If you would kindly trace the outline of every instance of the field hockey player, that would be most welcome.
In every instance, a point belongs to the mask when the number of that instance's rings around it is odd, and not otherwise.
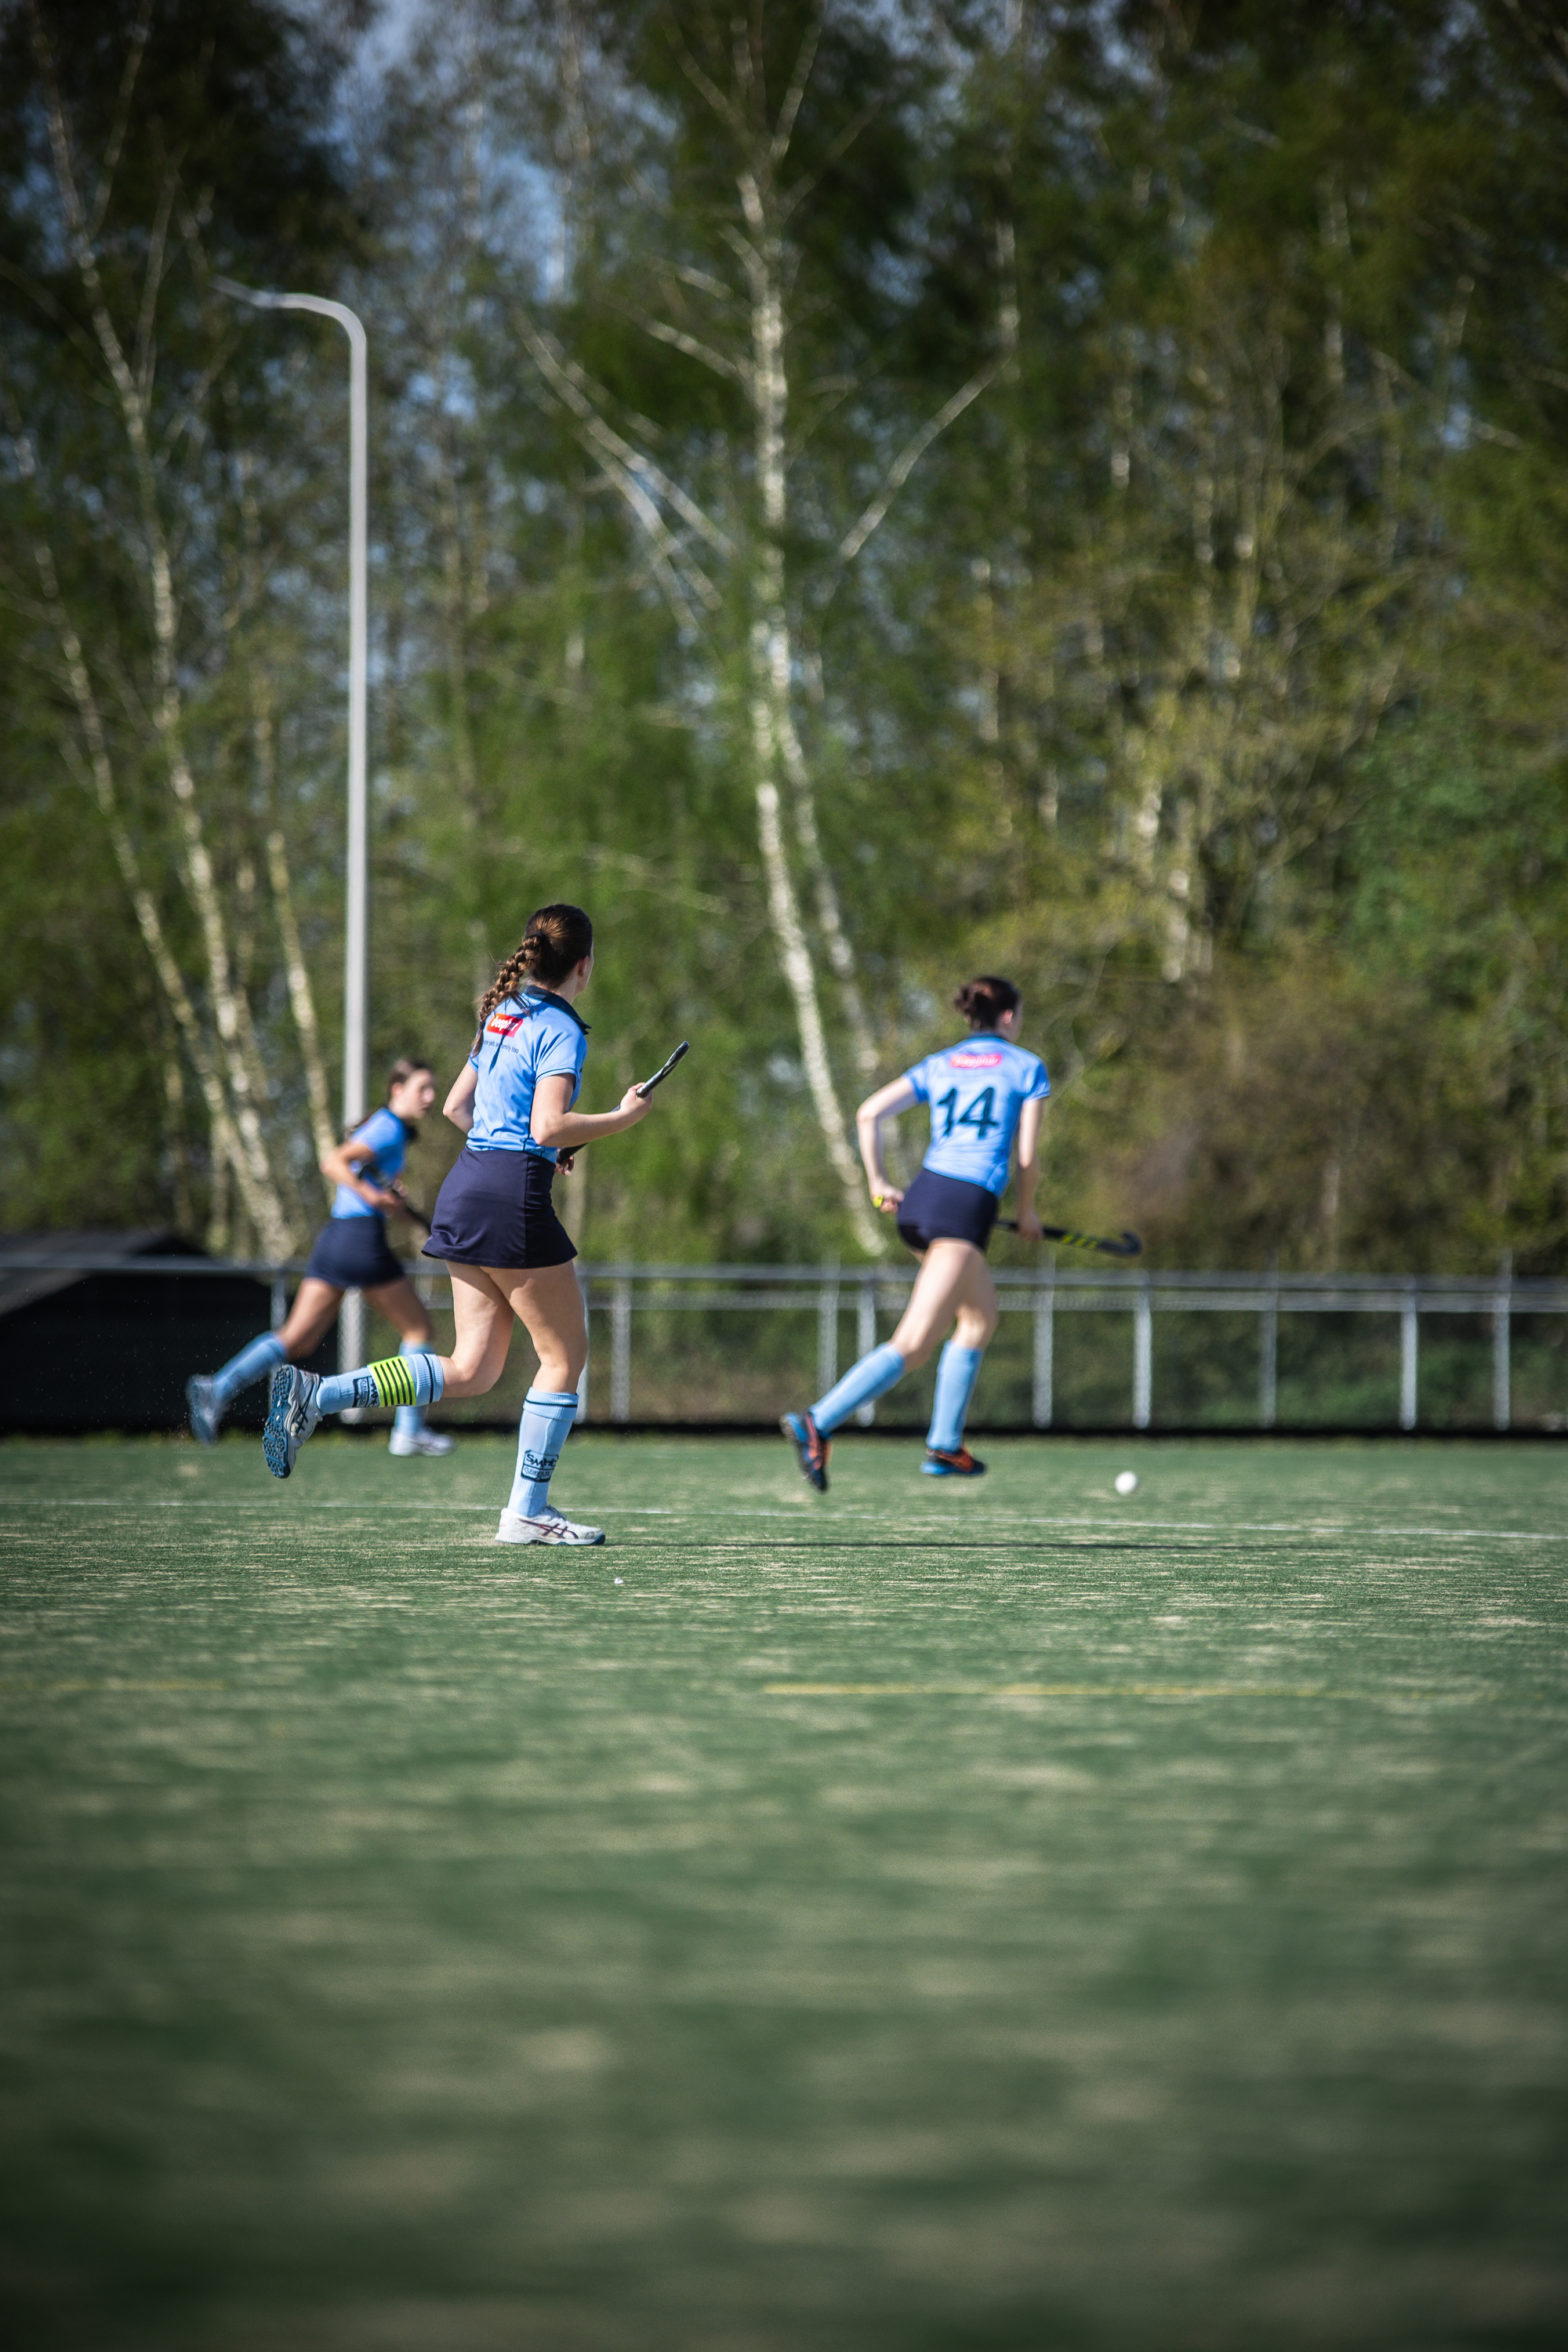
[[[323,1413],[394,1400],[412,1378],[417,1402],[486,1394],[505,1366],[514,1318],[523,1323],[539,1358],[538,1378],[524,1400],[515,1481],[496,1538],[509,1544],[602,1544],[603,1530],[572,1523],[548,1504],[549,1484],[576,1411],[587,1345],[584,1297],[571,1262],[577,1253],[553,1209],[552,1189],[558,1164],[568,1170],[576,1149],[636,1126],[651,1108],[647,1095],[633,1086],[614,1112],[576,1115],[588,1028],[574,1008],[595,968],[592,924],[581,908],[554,903],[538,910],[481,1001],[475,1045],[445,1105],[445,1113],[466,1135],[468,1143],[440,1190],[425,1253],[449,1264],[456,1333],[451,1357],[378,1363],[328,1380],[286,1366],[275,1373],[264,1444],[268,1468],[284,1478]]]
[[[192,1433],[204,1444],[214,1444],[231,1397],[281,1365],[309,1358],[332,1327],[345,1290],[359,1288],[402,1335],[401,1355],[424,1358],[433,1346],[433,1326],[403,1266],[389,1247],[384,1219],[405,1206],[392,1187],[436,1094],[429,1064],[405,1056],[391,1067],[384,1107],[354,1124],[345,1140],[323,1158],[321,1171],[336,1187],[331,1215],[315,1238],[304,1276],[282,1328],[259,1334],[213,1375],[194,1375],[185,1385]],[[398,1401],[388,1450],[396,1456],[444,1455],[453,1450],[452,1437],[426,1428],[424,1406],[411,1398]]]
[[[883,1213],[896,1216],[900,1237],[923,1261],[908,1305],[891,1340],[870,1350],[811,1409],[784,1414],[780,1425],[795,1445],[804,1475],[817,1491],[826,1491],[830,1435],[858,1408],[875,1400],[928,1358],[938,1339],[956,1318],[956,1329],[942,1351],[922,1472],[934,1476],[974,1477],[985,1469],[963,1444],[963,1426],[984,1352],[997,1326],[997,1295],[984,1257],[1017,1136],[1017,1232],[1026,1240],[1039,1240],[1042,1231],[1034,1209],[1039,1130],[1050,1083],[1043,1062],[1016,1044],[1023,1013],[1019,992],[1010,981],[984,975],[963,985],[953,1001],[971,1026],[968,1039],[933,1054],[861,1103],[857,1117],[859,1147],[873,1201]],[[884,1166],[881,1125],[919,1103],[930,1105],[932,1134],[921,1170],[906,1192],[889,1184]]]

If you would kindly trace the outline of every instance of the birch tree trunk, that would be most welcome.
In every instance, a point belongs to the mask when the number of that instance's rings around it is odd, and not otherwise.
[[[289,998],[306,1074],[312,1139],[319,1160],[324,1158],[335,1143],[329,1105],[329,1090],[310,984],[294,909],[285,840],[282,832],[274,829],[268,838],[268,872],[285,960]]]
[[[167,540],[162,521],[148,417],[152,345],[142,352],[139,381],[111,320],[95,248],[79,193],[64,109],[41,21],[34,10],[35,45],[47,97],[51,151],[71,254],[84,292],[91,325],[113,386],[137,485],[153,637],[153,719],[184,840],[185,877],[201,929],[227,1092],[244,1164],[243,1198],[264,1249],[279,1258],[288,1255],[293,1236],[268,1160],[247,1048],[249,1023],[235,983],[226,929],[184,741],[177,664],[178,610]],[[174,184],[170,176],[161,224],[151,239],[143,327],[152,320]]]
[[[742,247],[752,299],[752,388],[756,475],[762,518],[751,564],[750,654],[752,749],[759,833],[772,923],[782,970],[794,1000],[805,1073],[815,1108],[857,1238],[868,1254],[879,1255],[883,1244],[830,1066],[816,984],[780,824],[778,772],[789,777],[815,861],[819,908],[831,955],[837,945],[841,973],[853,990],[853,964],[816,834],[808,781],[790,709],[792,656],[782,548],[787,515],[784,433],[788,407],[780,247],[756,173],[744,170],[738,180],[750,236]],[[862,1069],[875,1066],[867,1022],[856,990],[853,1000],[863,1043]]]
[[[35,550],[41,580],[64,659],[67,678],[88,748],[89,766],[96,799],[109,832],[111,846],[165,1000],[197,1074],[208,1116],[216,1172],[232,1168],[247,1208],[261,1231],[252,1171],[238,1137],[209,1044],[169,943],[154,898],[145,883],[131,835],[121,814],[105,731],[80,642],[63,604],[50,551],[40,541]]]

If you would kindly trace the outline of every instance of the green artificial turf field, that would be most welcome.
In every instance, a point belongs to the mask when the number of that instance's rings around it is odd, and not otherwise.
[[[0,1961],[4,2287],[18,2345],[217,2352],[937,2352],[937,2347],[1546,2347],[1567,2334],[1563,1609],[1568,1452],[1522,1445],[1004,1443],[983,1486],[935,1486],[907,1444],[843,1442],[829,1497],[810,1496],[782,1443],[616,1441],[574,1440],[557,1499],[613,1531],[603,1551],[497,1550],[510,1448],[473,1437],[447,1462],[396,1462],[363,1439],[319,1439],[279,1488],[250,1441],[0,1446],[5,1534]],[[1143,1487],[1120,1504],[1110,1478],[1131,1462]]]

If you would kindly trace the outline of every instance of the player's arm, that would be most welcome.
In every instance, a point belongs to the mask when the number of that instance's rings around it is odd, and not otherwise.
[[[395,1210],[401,1205],[393,1191],[364,1181],[360,1170],[375,1163],[373,1147],[351,1139],[331,1149],[319,1162],[322,1173],[335,1186],[343,1186],[356,1194],[368,1206],[380,1211]]]
[[[530,1126],[534,1139],[542,1147],[572,1151],[591,1141],[621,1132],[637,1124],[652,1107],[651,1097],[640,1097],[635,1085],[627,1090],[616,1110],[601,1114],[577,1114],[571,1109],[574,1078],[563,1074],[552,1073],[539,1077],[535,1087]]]
[[[473,1105],[479,1072],[475,1066],[470,1062],[465,1064],[449,1092],[443,1108],[444,1117],[466,1135],[470,1131],[473,1122]]]
[[[903,1197],[901,1191],[890,1185],[885,1171],[881,1135],[881,1122],[910,1108],[920,1099],[910,1078],[903,1076],[888,1084],[861,1103],[856,1113],[858,1146],[872,1200],[885,1213],[894,1214]]]
[[[1044,1097],[1027,1099],[1022,1107],[1017,1134],[1017,1164],[1016,1185],[1017,1230],[1021,1239],[1037,1242],[1043,1237],[1041,1226],[1034,1204],[1038,1178],[1038,1142],[1046,1104]]]

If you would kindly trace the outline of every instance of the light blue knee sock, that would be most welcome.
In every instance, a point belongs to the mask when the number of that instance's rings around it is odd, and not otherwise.
[[[213,1376],[215,1391],[219,1402],[226,1403],[241,1390],[267,1375],[286,1358],[287,1351],[277,1333],[268,1332],[251,1340]]]
[[[858,1407],[880,1396],[901,1378],[905,1369],[904,1357],[889,1343],[884,1343],[861,1358],[810,1411],[819,1431],[826,1435],[837,1429]]]
[[[382,1405],[424,1406],[441,1398],[445,1383],[438,1358],[424,1351],[377,1361],[351,1372],[323,1377],[317,1398],[321,1413],[342,1412],[350,1408]]]
[[[946,1452],[957,1452],[962,1444],[964,1422],[984,1351],[962,1346],[951,1339],[944,1347],[939,1360],[932,1416],[928,1432],[927,1445]]]
[[[516,1475],[507,1508],[529,1518],[538,1517],[546,1506],[550,1481],[577,1412],[578,1399],[575,1392],[544,1392],[530,1390],[525,1398],[520,1428]]]
[[[426,1411],[422,1402],[399,1407],[395,1415],[394,1433],[410,1435],[417,1433],[425,1425]],[[415,1342],[405,1338],[400,1345],[399,1354],[406,1358],[433,1353],[428,1342]]]

